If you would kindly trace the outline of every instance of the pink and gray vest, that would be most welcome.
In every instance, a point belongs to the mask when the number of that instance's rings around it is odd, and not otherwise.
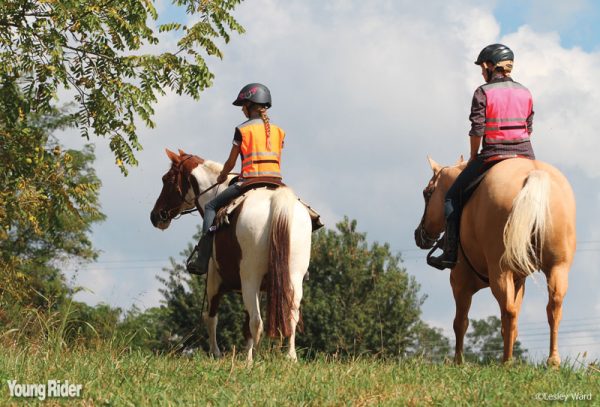
[[[529,132],[527,126],[527,119],[532,112],[533,103],[531,94],[527,88],[517,82],[511,81],[504,81],[500,82],[494,82],[481,86],[486,96],[486,113],[484,137],[486,144],[507,144],[520,143],[525,141],[529,141]]]

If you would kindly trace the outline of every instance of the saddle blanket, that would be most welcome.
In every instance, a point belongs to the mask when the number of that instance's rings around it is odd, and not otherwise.
[[[275,189],[271,186],[260,186],[262,187],[250,189],[245,192],[220,209],[219,209],[214,223],[215,231],[230,224],[229,217],[246,199],[250,191],[261,189]],[[312,224],[312,230],[315,231],[324,226],[320,219],[320,214],[305,202],[298,198],[298,201],[302,203],[307,209],[311,218]]]

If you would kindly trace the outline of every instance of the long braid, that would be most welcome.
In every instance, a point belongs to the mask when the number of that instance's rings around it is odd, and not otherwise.
[[[270,120],[267,114],[267,108],[263,106],[258,109],[265,127],[266,137],[267,146],[267,150],[271,151],[270,128]]]

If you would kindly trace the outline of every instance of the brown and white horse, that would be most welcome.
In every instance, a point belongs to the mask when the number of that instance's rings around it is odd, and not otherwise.
[[[259,300],[261,288],[267,291],[267,335],[289,337],[289,349],[287,355],[296,361],[295,338],[296,326],[300,318],[300,303],[303,295],[302,282],[309,266],[312,226],[309,214],[305,206],[300,203],[290,188],[281,187],[275,190],[259,189],[248,192],[246,200],[230,217],[230,224],[216,233],[207,279],[208,310],[203,316],[208,328],[210,352],[217,357],[221,355],[216,339],[217,311],[220,298],[226,291],[241,290],[247,314],[246,322],[247,358],[251,363],[254,348],[258,345],[263,329]],[[163,185],[162,190],[151,213],[151,220],[154,226],[163,230],[168,228],[172,219],[184,211],[197,207],[203,215],[203,207],[217,192],[202,193],[214,185],[223,165],[191,155],[179,150],[179,154],[166,150],[172,164],[168,172],[162,177]]]
[[[503,161],[491,168],[464,208],[461,219],[459,256],[457,265],[451,270],[450,280],[456,305],[456,312],[453,326],[456,339],[455,362],[462,363],[464,335],[468,327],[468,314],[473,294],[482,288],[489,286],[500,306],[504,344],[504,362],[512,358],[513,346],[517,336],[517,321],[524,293],[525,277],[540,269],[546,276],[549,298],[546,310],[550,331],[550,348],[548,365],[560,365],[557,340],[559,325],[562,315],[562,303],[568,287],[568,275],[576,247],[575,216],[575,199],[568,181],[556,168],[539,161],[516,158]],[[444,167],[429,159],[434,174],[424,191],[425,209],[421,222],[415,232],[416,244],[421,248],[430,248],[445,228],[444,199],[447,191],[466,164],[461,159],[456,166]]]

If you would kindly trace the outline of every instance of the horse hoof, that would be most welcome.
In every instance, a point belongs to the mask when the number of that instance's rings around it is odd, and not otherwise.
[[[547,359],[547,363],[548,367],[557,368],[560,366],[561,360],[559,356],[552,356]]]
[[[216,359],[218,359],[222,358],[222,353],[220,351],[212,352],[211,350],[210,355],[210,356]]]

